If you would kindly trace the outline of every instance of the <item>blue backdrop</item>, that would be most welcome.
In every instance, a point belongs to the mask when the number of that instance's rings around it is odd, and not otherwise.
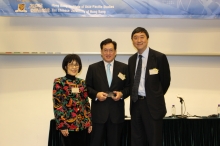
[[[220,0],[0,0],[0,16],[27,16],[50,17],[110,17],[133,18],[193,18],[216,19],[220,19]]]

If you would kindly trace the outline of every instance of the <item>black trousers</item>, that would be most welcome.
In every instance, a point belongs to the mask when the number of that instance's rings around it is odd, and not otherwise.
[[[149,111],[147,104],[146,99],[142,99],[138,100],[134,103],[132,103],[131,116],[131,146],[162,146],[163,139],[162,135],[163,136],[162,130],[163,123],[162,119],[156,120],[153,119]]]
[[[62,135],[62,134],[61,132],[63,142],[64,144],[64,146],[86,146],[87,144],[87,136],[88,136],[87,132],[88,130],[86,129],[84,130],[76,132],[74,131],[69,131],[69,135],[66,137]]]
[[[91,137],[90,141],[91,140],[90,146],[103,146],[106,141],[106,143],[107,146],[120,146],[122,133],[123,125],[123,123],[112,123],[110,119],[108,119],[106,123],[93,123],[92,128]]]

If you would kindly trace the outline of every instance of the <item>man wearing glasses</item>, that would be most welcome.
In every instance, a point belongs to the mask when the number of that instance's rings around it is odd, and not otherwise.
[[[92,100],[92,105],[91,109],[92,115],[92,121],[93,129],[91,135],[91,146],[102,146],[106,134],[107,140],[107,146],[120,146],[120,141],[121,135],[124,119],[124,99],[128,97],[129,95],[128,69],[126,64],[116,61],[115,58],[117,53],[116,49],[118,44],[110,39],[106,39],[101,42],[100,46],[101,50],[101,55],[103,60],[96,63],[90,65],[87,72],[86,79],[86,83],[88,91],[89,98],[93,99]]]

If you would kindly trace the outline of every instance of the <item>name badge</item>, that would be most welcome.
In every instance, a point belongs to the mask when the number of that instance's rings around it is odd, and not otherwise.
[[[159,70],[156,68],[152,69],[150,69],[149,72],[150,75],[158,74]]]
[[[79,93],[79,88],[77,87],[72,87],[72,93]]]
[[[118,75],[118,76],[121,80],[125,80],[126,79],[124,74],[121,73],[121,71]]]

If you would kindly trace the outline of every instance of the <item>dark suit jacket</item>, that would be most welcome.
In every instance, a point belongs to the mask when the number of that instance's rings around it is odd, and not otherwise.
[[[166,109],[164,96],[167,91],[169,87],[171,78],[170,76],[170,72],[169,65],[166,55],[154,50],[150,48],[149,49],[149,53],[146,70],[145,80],[145,84],[146,100],[148,107],[151,114],[154,119],[160,119],[164,117],[166,113]],[[136,53],[129,58],[128,65],[130,76],[130,92],[131,90],[134,82],[134,78],[136,66],[137,57],[137,53]],[[158,74],[151,75],[149,74],[149,70],[155,68],[159,70]],[[132,108],[132,99],[130,103],[130,108]]]
[[[124,120],[124,98],[127,98],[129,95],[129,90],[128,73],[128,69],[126,64],[116,61],[114,61],[113,74],[112,82],[110,88],[108,85],[107,77],[105,69],[104,62],[100,61],[89,66],[86,77],[86,83],[89,97],[92,99],[91,114],[92,112],[92,122],[97,123],[105,123],[109,117],[113,123],[122,123]],[[105,92],[108,91],[121,91],[123,94],[123,99],[116,101],[110,98],[108,98],[104,101],[95,100],[98,92]],[[126,79],[124,80],[118,77],[119,72],[120,73],[124,74]]]

